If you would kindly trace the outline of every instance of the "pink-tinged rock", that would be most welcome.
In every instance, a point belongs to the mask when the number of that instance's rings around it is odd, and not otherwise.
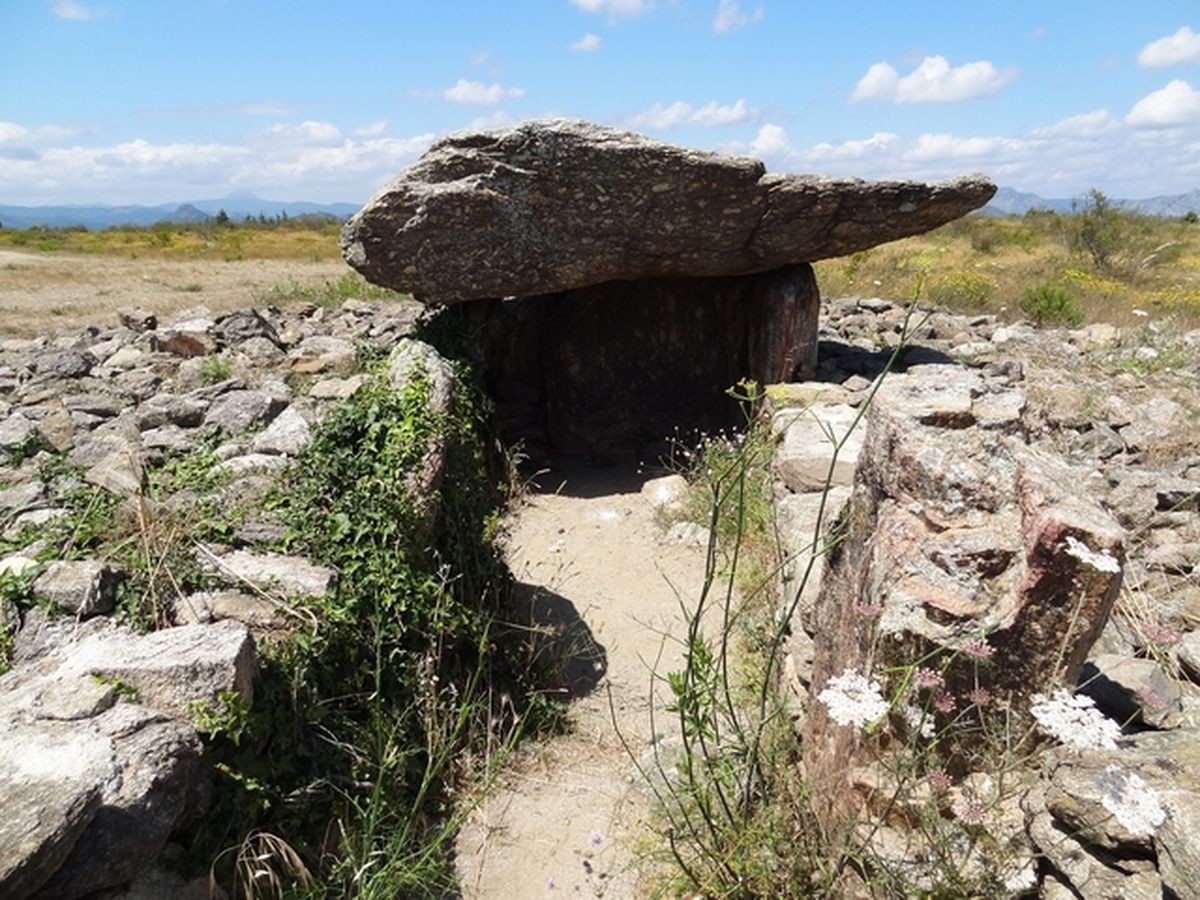
[[[817,699],[830,680],[850,667],[878,678],[888,699],[901,680],[885,676],[917,662],[936,670],[945,661],[945,691],[967,706],[966,695],[977,686],[989,690],[995,709],[1021,723],[1032,694],[1062,683],[1072,684],[1108,616],[1121,585],[1125,533],[1102,507],[1076,494],[1086,475],[975,418],[988,390],[1010,392],[1012,388],[988,385],[969,368],[919,366],[911,374],[887,376],[869,411],[842,542],[828,557],[810,628],[817,638],[810,715],[805,726],[806,764],[829,825],[855,809],[846,778],[848,768],[871,761],[874,746],[857,729],[835,723]],[[950,738],[941,747],[953,762],[956,747]]]

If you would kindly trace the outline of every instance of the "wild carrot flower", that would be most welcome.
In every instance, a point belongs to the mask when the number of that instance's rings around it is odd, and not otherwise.
[[[1134,835],[1152,836],[1165,820],[1167,815],[1156,792],[1135,772],[1122,769],[1115,765],[1109,765],[1095,781],[1101,790],[1101,803],[1117,820],[1121,825]]]
[[[936,731],[936,725],[932,716],[928,715],[922,708],[911,704],[904,704],[899,710],[907,725],[910,733],[917,734],[926,739],[932,738]]]
[[[1057,689],[1051,698],[1039,693],[1034,695],[1030,711],[1044,731],[1061,742],[1077,749],[1116,749],[1116,739],[1121,736],[1120,726],[1097,710],[1092,699],[1084,695],[1074,695],[1063,689]]]
[[[846,668],[841,675],[829,679],[825,687],[818,695],[818,700],[826,706],[829,715],[838,725],[854,725],[860,728],[879,719],[888,712],[889,705],[883,697],[879,683],[860,675],[856,668]]]

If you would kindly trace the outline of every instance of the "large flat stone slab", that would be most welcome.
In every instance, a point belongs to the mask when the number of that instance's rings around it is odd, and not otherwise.
[[[747,275],[843,255],[935,228],[985,204],[995,191],[993,183],[977,175],[937,184],[767,173],[762,161],[671,146],[633,133],[577,120],[554,119],[527,122],[498,132],[462,131],[436,142],[420,159],[383,188],[347,223],[342,236],[342,253],[368,280],[436,303],[552,293],[618,280]]]

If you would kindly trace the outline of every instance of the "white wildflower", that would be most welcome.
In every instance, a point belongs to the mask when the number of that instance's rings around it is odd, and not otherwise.
[[[1135,835],[1152,836],[1167,817],[1155,791],[1135,772],[1124,770],[1115,765],[1108,765],[1103,774],[1097,777],[1096,784],[1101,790],[1101,803],[1127,831]]]
[[[934,717],[918,706],[911,704],[905,704],[898,708],[907,725],[910,733],[918,734],[925,739],[929,739],[934,736],[936,729]]]
[[[1068,535],[1065,540],[1067,553],[1100,572],[1117,573],[1122,570],[1118,560],[1106,551],[1094,551],[1084,543],[1073,536]]]
[[[862,727],[879,719],[887,713],[889,705],[883,697],[879,683],[859,674],[856,668],[846,668],[840,676],[830,678],[825,687],[818,696],[818,700],[826,706],[830,717],[839,725],[854,725]]]
[[[1063,689],[1057,689],[1051,698],[1039,693],[1034,695],[1030,711],[1045,732],[1066,744],[1077,749],[1116,749],[1116,739],[1121,736],[1120,725],[1096,710],[1092,698],[1082,695],[1074,695]]]
[[[1135,308],[1131,310],[1133,315],[1139,317],[1146,317],[1150,314],[1148,312],[1139,308]]]

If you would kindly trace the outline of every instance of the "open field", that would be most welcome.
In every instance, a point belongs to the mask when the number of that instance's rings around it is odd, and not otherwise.
[[[1057,292],[1086,321],[1105,321],[1128,328],[1170,315],[1183,327],[1200,326],[1200,224],[1192,221],[1148,218],[1110,211],[1099,221],[1045,212],[1001,219],[972,215],[935,231],[815,265],[824,296],[881,296],[904,300],[919,290],[923,299],[953,311],[996,313],[1007,319],[1038,317],[1021,303],[1027,291],[1041,288]],[[0,333],[24,335],[101,320],[119,306],[138,304],[167,315],[201,304],[215,311],[252,303],[284,303],[290,299],[335,303],[350,296],[385,297],[391,293],[366,284],[342,262],[337,244],[338,225],[202,225],[120,229],[93,232],[71,229],[0,230]]]

